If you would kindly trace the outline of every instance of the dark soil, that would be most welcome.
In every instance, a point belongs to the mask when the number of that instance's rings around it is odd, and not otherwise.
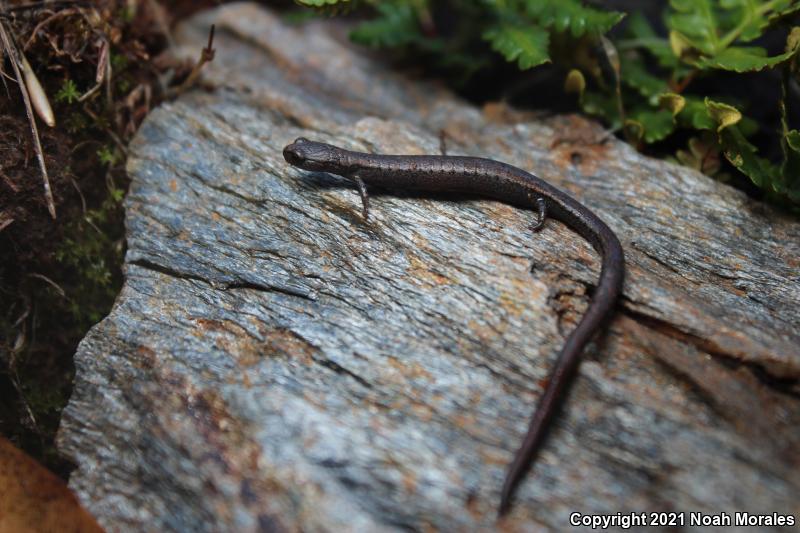
[[[147,0],[131,3],[124,0],[104,0],[89,2],[0,2],[0,19],[33,68],[53,108],[57,124],[52,129],[36,118],[57,212],[55,221],[49,214],[32,134],[7,53],[3,54],[2,70],[7,76],[0,100],[0,325],[0,433],[64,478],[70,471],[69,463],[57,454],[53,443],[61,412],[70,396],[74,372],[72,358],[78,343],[91,326],[107,315],[122,284],[121,266],[124,253],[124,231],[121,201],[128,184],[124,170],[125,146],[149,111],[168,94],[162,80],[175,84],[188,74],[192,64],[178,63],[164,53],[167,43],[166,35],[175,19],[217,2],[158,2]],[[96,85],[106,54],[112,70],[95,93],[81,101],[76,100]]]

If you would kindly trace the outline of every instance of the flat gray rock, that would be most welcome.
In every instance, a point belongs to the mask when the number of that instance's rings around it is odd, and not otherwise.
[[[210,23],[217,23],[217,57],[204,73],[211,90],[196,90],[152,112],[131,147],[125,285],[111,314],[87,334],[76,355],[77,381],[59,433],[59,447],[78,464],[69,484],[109,530],[236,531],[565,530],[573,511],[585,514],[674,511],[800,514],[800,225],[797,220],[685,167],[649,159],[577,115],[543,118],[497,105],[478,109],[440,88],[396,74],[346,42],[340,27],[328,21],[292,27],[262,8],[239,3],[196,17],[181,28],[176,40],[193,57],[204,44]],[[587,350],[577,378],[538,461],[519,488],[514,509],[501,523],[495,522],[501,484],[562,343],[585,310],[598,275],[599,258],[584,240],[555,220],[533,234],[535,213],[476,198],[412,196],[398,191],[374,191],[370,221],[361,220],[359,197],[350,183],[334,176],[302,172],[284,163],[281,149],[298,135],[378,153],[437,153],[439,131],[446,131],[450,153],[492,157],[529,170],[576,196],[617,231],[627,254],[627,275],[623,299],[607,333]],[[684,530],[711,531],[690,524],[687,514]]]

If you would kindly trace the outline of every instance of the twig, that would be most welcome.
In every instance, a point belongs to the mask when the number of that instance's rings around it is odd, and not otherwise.
[[[127,157],[128,153],[128,150],[125,144],[115,132],[109,128],[105,128],[104,130],[114,142],[123,154]],[[99,122],[99,117],[88,106],[84,104],[83,109],[88,116],[94,120]]]
[[[103,38],[102,40],[101,49],[98,61],[98,65],[96,71],[96,81],[95,85],[77,99],[78,102],[83,102],[96,93],[102,86],[104,81],[110,81],[111,75],[110,69],[109,52],[110,45],[107,39]]]
[[[53,287],[54,287],[61,297],[65,298],[67,297],[65,291],[55,282],[46,276],[42,274],[36,273],[29,273],[28,276],[31,277],[43,280],[44,281]]]
[[[14,218],[10,216],[5,214],[5,212],[0,212],[0,232],[13,223],[15,220]]]
[[[35,149],[39,163],[44,185],[45,197],[50,215],[54,219],[56,219],[56,213],[55,206],[43,152],[29,95],[20,66],[22,63],[19,52],[14,45],[8,32],[4,21],[0,19],[0,37],[5,51],[11,58],[10,62],[12,66],[19,85],[29,123],[31,130]]]
[[[600,47],[607,65],[613,77],[617,109],[623,128],[626,121],[626,116],[621,93],[621,65],[618,52],[611,41],[602,35],[599,38]]]
[[[31,2],[26,4],[4,7],[5,12],[12,12],[46,8],[52,8],[62,6],[73,6],[71,5],[87,6],[91,3],[87,0],[40,0],[42,1]]]
[[[10,189],[15,193],[19,192],[18,188],[13,182],[3,171],[3,167],[1,165],[0,167],[0,176]]]
[[[213,47],[213,42],[215,31],[215,25],[212,24],[209,34],[207,47],[203,48],[199,59],[192,69],[192,70],[182,84],[170,92],[172,97],[177,96],[192,86],[196,81],[200,74],[201,70],[205,64],[213,61],[215,54],[215,50]]]
[[[110,109],[113,105],[112,86],[112,65],[109,57],[106,58],[105,65],[105,73],[104,73],[106,84],[106,94],[107,104]]]
[[[14,367],[11,379],[23,405],[25,408],[33,426],[33,427],[38,434],[41,434],[37,420],[25,396],[25,394],[20,382],[18,374],[16,370],[16,361],[14,361]]]
[[[37,434],[42,435],[36,418],[25,395],[25,393],[20,381],[17,369],[17,355],[24,348],[25,338],[24,328],[18,335],[14,345],[11,351],[11,357],[8,363],[9,376],[29,417],[33,427]]]
[[[80,103],[83,102],[95,94],[102,86],[102,82],[96,84],[76,100]]]
[[[123,99],[124,107],[129,110],[127,123],[123,130],[125,135],[131,135],[136,132],[137,126],[145,116],[149,113],[150,109],[152,93],[151,92],[151,86],[148,84],[139,84]],[[141,104],[138,103],[141,99]]]
[[[103,231],[92,221],[91,217],[87,216],[83,216],[83,220],[100,235],[104,235]]]
[[[77,9],[64,9],[53,14],[48,17],[36,25],[31,34],[28,40],[23,47],[23,50],[28,50],[29,48],[34,42],[39,31],[45,26],[54,20],[60,18],[78,13]]]
[[[25,307],[22,313],[12,325],[13,328],[17,328],[27,319],[30,314],[32,310],[30,299],[26,295],[22,295],[21,299],[24,301]]]
[[[2,79],[3,85],[6,91],[7,97],[11,98],[9,89],[6,80],[13,80],[13,78],[6,73],[2,68],[2,61],[0,61],[0,79]],[[2,54],[0,54],[0,59],[2,59]]]
[[[76,190],[78,194],[81,201],[82,207],[82,213],[85,214],[87,210],[87,206],[85,198],[82,192],[75,179],[71,176],[70,175],[70,180],[73,186]]]

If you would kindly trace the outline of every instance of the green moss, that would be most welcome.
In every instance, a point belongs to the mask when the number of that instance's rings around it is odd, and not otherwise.
[[[65,308],[75,320],[77,328],[84,332],[88,327],[97,322],[107,313],[120,287],[120,276],[116,272],[122,263],[123,255],[122,236],[118,234],[120,230],[119,223],[122,215],[121,200],[124,195],[124,190],[112,187],[99,208],[87,211],[86,215],[74,221],[69,225],[66,236],[56,252],[55,258],[64,269],[72,274],[69,278],[75,283],[66,290],[68,302]],[[117,156],[110,151],[107,158],[100,157],[104,163],[113,163]]]
[[[80,94],[76,85],[75,82],[70,79],[64,80],[64,82],[60,90],[56,95],[56,101],[71,104],[78,101]]]
[[[121,267],[124,250],[121,200],[125,191],[112,186],[98,208],[88,210],[60,228],[61,237],[49,267],[34,274],[21,272],[8,273],[10,278],[22,280],[22,285],[16,287],[0,278],[0,291],[10,296],[15,303],[3,310],[6,314],[0,317],[0,357],[0,431],[55,472],[65,477],[71,466],[58,454],[53,442],[60,420],[60,414],[69,399],[73,377],[72,356],[78,344],[90,327],[107,315],[122,285]]]

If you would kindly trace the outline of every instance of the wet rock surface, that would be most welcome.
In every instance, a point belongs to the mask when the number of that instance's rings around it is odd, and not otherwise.
[[[566,529],[571,514],[668,511],[800,513],[800,305],[800,225],[796,220],[694,171],[643,156],[579,116],[539,117],[494,104],[479,110],[438,87],[392,72],[346,42],[334,24],[290,26],[261,7],[230,5],[194,18],[179,30],[176,40],[193,57],[204,44],[210,23],[217,23],[217,58],[204,73],[210,89],[194,91],[152,112],[131,148],[127,222],[126,284],[110,316],[93,328],[76,353],[77,382],[59,434],[60,448],[78,463],[69,484],[99,521],[110,530],[222,530],[393,531],[397,530]],[[539,234],[528,229],[536,213],[481,199],[374,191],[370,219],[362,221],[360,199],[351,184],[331,175],[302,172],[284,163],[281,148],[299,136],[380,153],[438,153],[440,130],[446,131],[449,153],[490,157],[530,170],[588,205],[616,231],[627,253],[625,294],[608,332],[587,350],[579,374],[538,461],[519,488],[513,512],[498,524],[495,513],[505,469],[522,437],[563,339],[585,310],[600,267],[595,251],[572,231],[552,219]]]

